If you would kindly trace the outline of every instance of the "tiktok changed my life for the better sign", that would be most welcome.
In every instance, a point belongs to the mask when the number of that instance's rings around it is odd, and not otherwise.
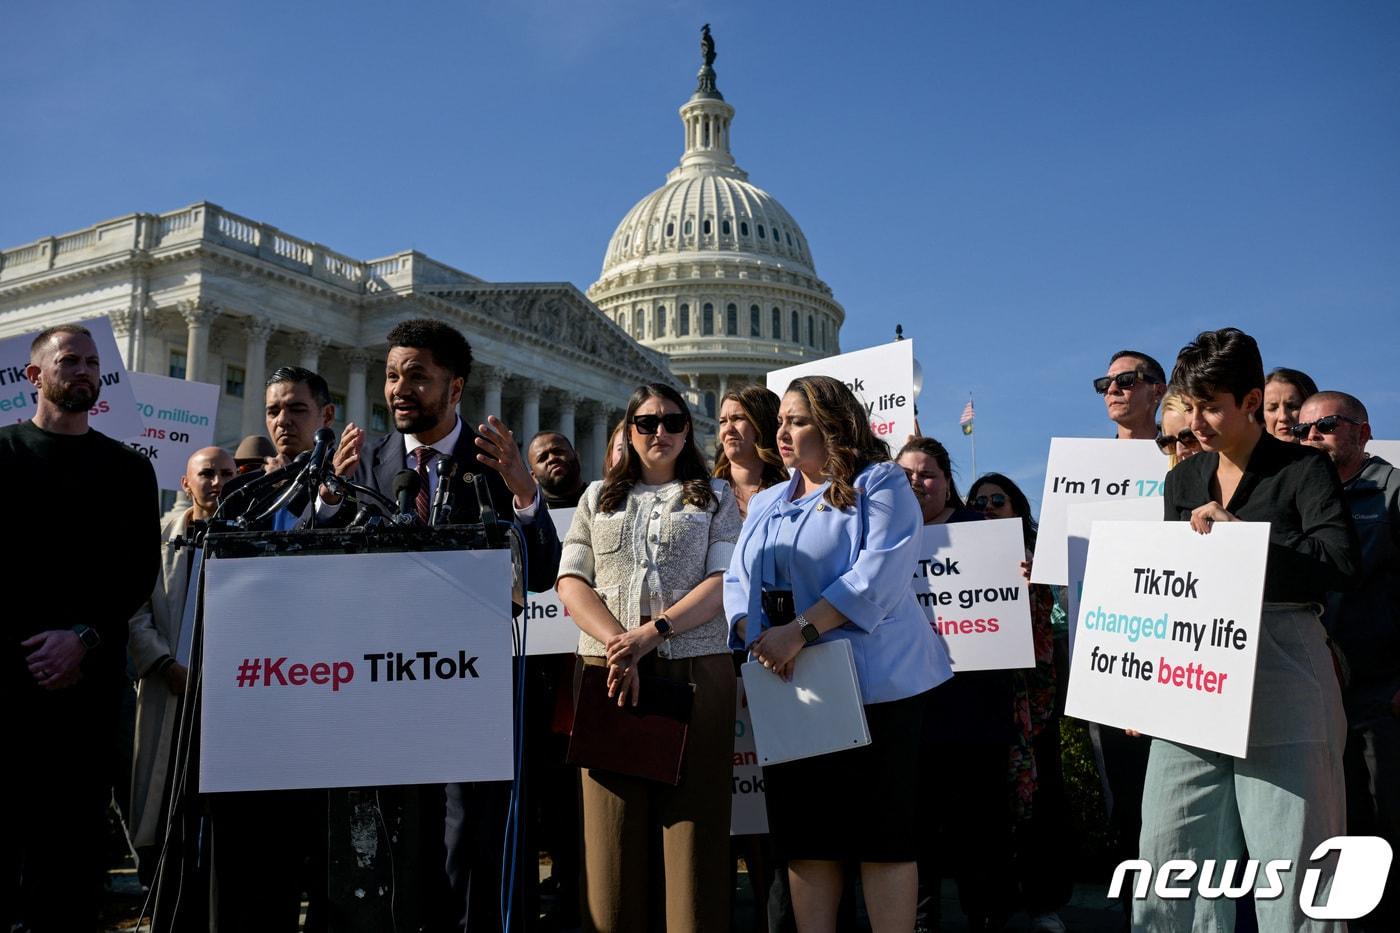
[[[1199,535],[1185,522],[1095,522],[1092,528],[1071,667],[1065,714],[1243,758],[1247,749],[1269,533],[1268,523],[1216,523],[1209,535]]]

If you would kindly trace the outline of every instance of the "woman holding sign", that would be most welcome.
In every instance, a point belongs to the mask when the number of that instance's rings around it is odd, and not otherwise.
[[[1310,920],[1299,908],[1300,885],[1315,846],[1346,831],[1342,755],[1347,732],[1339,688],[1318,611],[1327,591],[1346,589],[1358,567],[1356,537],[1334,465],[1327,457],[1269,435],[1258,418],[1266,381],[1256,341],[1236,328],[1202,333],[1180,352],[1171,380],[1186,402],[1189,424],[1203,451],[1167,474],[1165,500],[1166,520],[1188,521],[1199,534],[1209,534],[1216,524],[1240,521],[1269,522],[1270,540],[1260,623],[1247,755],[1242,759],[1160,739],[1152,741],[1143,800],[1141,856],[1155,868],[1174,858],[1226,860],[1241,858],[1247,840],[1250,857],[1259,861],[1288,860],[1293,869],[1281,875],[1282,895],[1255,901],[1260,930],[1337,930],[1342,924]],[[1235,905],[1229,898],[1165,899],[1151,894],[1134,902],[1134,930],[1234,929]],[[1324,903],[1332,879],[1326,870],[1313,902]]]
[[[603,480],[587,487],[565,539],[556,589],[580,630],[579,713],[571,743],[583,744],[579,725],[589,702],[637,705],[645,689],[689,687],[694,691],[678,766],[674,759],[657,764],[671,769],[667,781],[624,773],[629,760],[594,768],[582,756],[583,864],[583,929],[647,932],[664,916],[668,931],[727,929],[730,923],[728,858],[736,684],[722,611],[721,574],[729,563],[740,522],[731,489],[721,481],[712,481],[696,443],[686,402],[668,385],[651,383],[635,390],[624,417],[629,444]],[[597,748],[626,744],[627,736],[590,737]],[[634,745],[626,749],[628,759],[645,760],[654,749]],[[584,671],[606,669],[606,699],[599,679]],[[661,841],[662,865],[653,859],[653,839]],[[596,696],[584,691],[597,682]]]
[[[918,750],[927,692],[951,675],[948,661],[909,586],[917,564],[922,515],[903,473],[890,459],[888,449],[871,431],[865,408],[843,383],[825,376],[795,379],[781,401],[777,436],[778,450],[793,479],[754,495],[725,582],[725,610],[731,624],[731,647],[746,648],[774,674],[789,677],[806,644],[840,639],[851,644],[871,743],[859,748],[764,768],[768,817],[775,848],[787,860],[794,912],[801,931],[833,931],[842,889],[842,863],[858,861],[873,931],[909,930],[913,926],[917,888]]]

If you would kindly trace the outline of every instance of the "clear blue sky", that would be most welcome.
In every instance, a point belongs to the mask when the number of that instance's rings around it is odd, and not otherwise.
[[[1267,365],[1293,365],[1368,402],[1378,437],[1400,438],[1400,5],[1376,0],[1311,2],[671,3],[642,0],[414,4],[66,2],[10,4],[0,25],[0,245],[11,246],[133,211],[164,211],[205,199],[364,259],[412,247],[490,280],[593,281],[615,223],[674,166],[683,142],[676,110],[693,88],[700,24],[713,23],[720,88],[737,109],[732,138],[738,162],[799,219],[822,275],[848,311],[842,342],[849,350],[889,340],[897,322],[914,336],[927,379],[920,405],[924,430],[949,442],[965,485],[972,465],[955,422],[969,391],[977,395],[979,469],[1008,471],[1037,500],[1049,436],[1105,434],[1103,407],[1088,385],[1114,349],[1131,344],[1169,362],[1196,330],[1236,324],[1259,338]]]

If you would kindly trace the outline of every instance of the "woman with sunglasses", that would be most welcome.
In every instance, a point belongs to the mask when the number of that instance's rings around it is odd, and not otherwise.
[[[1199,534],[1210,534],[1215,524],[1238,521],[1268,522],[1270,534],[1247,751],[1240,759],[1162,739],[1152,739],[1143,798],[1140,857],[1156,867],[1176,858],[1225,860],[1241,858],[1247,839],[1250,857],[1262,861],[1289,859],[1296,869],[1283,874],[1281,897],[1254,902],[1260,930],[1340,930],[1344,925],[1306,918],[1298,903],[1303,870],[1319,843],[1346,832],[1343,757],[1347,729],[1338,682],[1318,611],[1328,591],[1347,590],[1359,569],[1357,538],[1334,465],[1321,453],[1282,441],[1265,431],[1258,417],[1266,384],[1257,342],[1236,328],[1201,333],[1179,353],[1171,381],[1186,401],[1189,421],[1203,451],[1167,474],[1163,509],[1167,521],[1187,521]],[[1165,899],[1152,892],[1133,903],[1133,928],[1146,930],[1235,929],[1235,904],[1228,898]],[[1331,886],[1330,869],[1323,867],[1317,903]]]
[[[871,742],[864,747],[765,768],[766,802],[774,848],[786,862],[797,928],[805,933],[835,931],[845,864],[858,862],[873,933],[910,930],[914,922],[918,879],[919,739],[928,692],[951,675],[948,661],[909,585],[918,563],[921,517],[907,478],[890,459],[887,446],[872,433],[864,405],[837,379],[814,375],[794,380],[781,400],[777,436],[778,450],[793,479],[754,495],[725,582],[725,610],[731,625],[731,646],[748,649],[769,671],[788,677],[806,644],[844,639],[853,651]]]
[[[1169,390],[1162,401],[1161,432],[1156,439],[1160,450],[1169,457],[1169,471],[1179,463],[1192,457],[1200,451],[1199,442],[1190,428],[1186,412],[1186,402],[1179,393]]]
[[[1266,432],[1286,442],[1299,443],[1298,439],[1291,433],[1291,428],[1298,424],[1298,415],[1304,402],[1318,391],[1317,385],[1311,377],[1299,370],[1278,366],[1266,376],[1262,412]]]
[[[1016,733],[1011,756],[1010,775],[1015,816],[1015,871],[1034,933],[1049,933],[1066,929],[1057,912],[1068,900],[1073,882],[1062,853],[1069,834],[1061,762],[1060,727],[1069,662],[1067,626],[1053,626],[1058,587],[1030,583],[1028,592],[1036,663],[1033,668],[1012,672]],[[1035,550],[1038,527],[1025,494],[1010,478],[996,472],[981,476],[969,487],[968,506],[992,519],[1020,518],[1028,569]]]
[[[741,516],[746,516],[748,503],[753,494],[789,479],[789,474],[776,450],[776,438],[779,398],[763,385],[753,384],[724,394],[719,411],[719,447],[713,472],[714,477],[727,481],[733,489]]]
[[[693,704],[678,786],[587,768],[582,768],[584,930],[647,932],[664,916],[667,930],[722,930],[730,925],[728,854],[736,684],[722,609],[722,574],[729,562],[741,522],[728,484],[711,480],[695,440],[687,403],[669,385],[649,383],[634,391],[625,413],[629,444],[601,482],[591,483],[580,502],[565,540],[556,590],[581,632],[579,642],[580,666],[606,666],[608,693],[621,705],[639,702],[642,674],[693,684]],[[662,866],[654,866],[652,838],[660,840]]]
[[[933,802],[958,797],[958,807],[924,806],[919,810],[919,838],[920,923],[931,928],[938,926],[939,878],[950,875],[956,882],[960,906],[972,929],[999,928],[1009,914],[1012,826],[1007,787],[1008,761],[1014,738],[1012,674],[1006,670],[961,672],[932,691],[925,714],[920,752],[921,798]],[[923,526],[983,520],[981,513],[967,507],[958,492],[946,446],[931,437],[912,437],[896,455],[920,505]]]

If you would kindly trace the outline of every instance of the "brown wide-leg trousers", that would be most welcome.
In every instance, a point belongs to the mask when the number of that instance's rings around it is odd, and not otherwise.
[[[669,933],[727,931],[731,926],[729,844],[736,687],[732,661],[728,653],[676,660],[655,658],[651,674],[695,684],[693,712],[686,743],[680,783],[676,786],[586,768],[582,769],[583,867],[581,898],[583,930],[601,933],[646,933],[664,928]],[[584,664],[603,664],[603,658],[581,658]]]

